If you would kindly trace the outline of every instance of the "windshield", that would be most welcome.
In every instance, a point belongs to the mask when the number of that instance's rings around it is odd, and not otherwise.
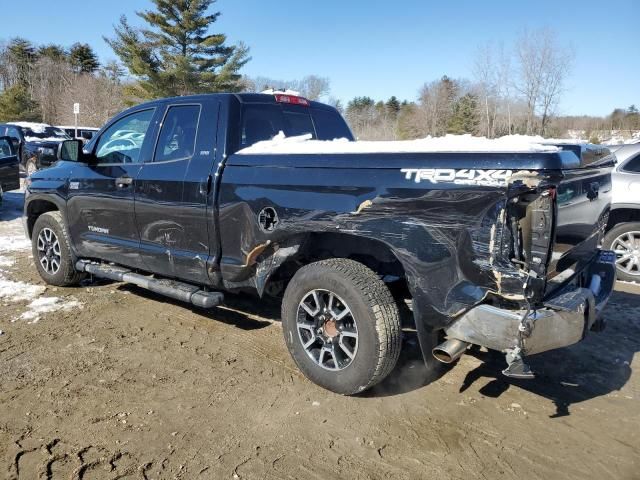
[[[28,142],[30,139],[37,140],[66,140],[71,139],[64,130],[54,127],[49,126],[35,130],[27,127],[22,127],[25,138]]]

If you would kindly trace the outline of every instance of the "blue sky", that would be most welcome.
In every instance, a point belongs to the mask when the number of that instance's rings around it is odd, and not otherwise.
[[[413,101],[422,84],[446,74],[452,77],[471,77],[474,59],[478,46],[489,41],[502,42],[509,48],[523,28],[549,27],[556,30],[562,43],[573,48],[576,55],[574,68],[560,107],[563,114],[608,114],[613,108],[640,104],[640,0],[623,0],[608,2],[584,0],[494,1],[462,0],[433,2],[426,0],[367,1],[359,0],[320,0],[310,1],[218,0],[216,7],[223,13],[214,30],[226,33],[232,43],[241,40],[251,47],[252,61],[244,68],[244,74],[282,79],[296,79],[308,74],[317,74],[331,78],[332,95],[345,101],[360,94],[383,100],[392,95]],[[37,43],[53,42],[69,45],[76,41],[91,43],[103,61],[114,58],[114,54],[102,39],[103,35],[110,36],[121,13],[134,20],[134,11],[149,8],[151,0],[63,0],[53,5],[50,0],[31,0],[26,8],[11,8],[10,22],[3,22],[0,39],[21,35]]]

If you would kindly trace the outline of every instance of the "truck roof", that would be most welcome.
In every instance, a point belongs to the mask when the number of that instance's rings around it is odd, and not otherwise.
[[[234,98],[243,104],[277,104],[276,94],[252,93],[220,93],[202,94],[182,96],[170,97],[154,100],[138,105],[131,108],[137,108],[143,105],[148,106],[159,104],[178,102],[199,101],[215,98]],[[329,109],[333,110],[335,108],[317,101],[307,100],[312,108],[325,109]]]

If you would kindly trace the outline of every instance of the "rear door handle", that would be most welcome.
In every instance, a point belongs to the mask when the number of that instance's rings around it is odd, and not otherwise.
[[[119,188],[125,188],[133,184],[133,178],[128,176],[124,176],[116,179],[116,186]]]

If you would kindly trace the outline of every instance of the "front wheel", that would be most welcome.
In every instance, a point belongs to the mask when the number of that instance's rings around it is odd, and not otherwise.
[[[60,212],[55,211],[42,214],[36,221],[32,233],[32,253],[39,274],[46,283],[57,286],[70,286],[78,284],[84,275],[76,271],[71,250],[69,238]]]
[[[617,276],[619,280],[634,282],[640,282],[640,222],[629,222],[619,224],[610,230],[605,236],[603,243],[604,248],[615,251],[616,256]]]
[[[300,269],[291,280],[285,292],[282,305],[282,317],[283,331],[289,351],[300,370],[313,382],[336,393],[350,395],[366,390],[384,379],[394,367],[398,359],[401,346],[401,328],[398,308],[388,288],[372,270],[360,263],[346,259],[331,259],[310,264]]]

